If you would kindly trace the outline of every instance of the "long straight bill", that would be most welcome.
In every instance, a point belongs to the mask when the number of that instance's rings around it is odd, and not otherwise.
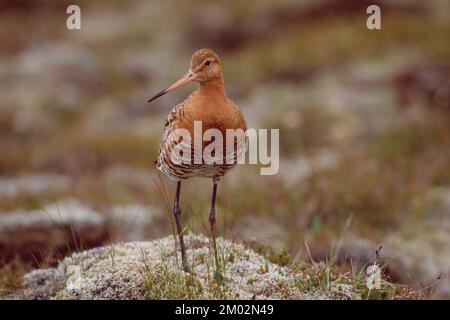
[[[190,71],[187,73],[180,79],[170,86],[162,90],[149,99],[148,100],[147,102],[150,102],[172,91],[185,84],[193,81],[196,80],[197,76],[194,72]]]

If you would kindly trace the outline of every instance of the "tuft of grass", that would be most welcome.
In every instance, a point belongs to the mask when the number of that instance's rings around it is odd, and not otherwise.
[[[291,269],[300,275],[295,279],[295,284],[300,291],[305,292],[315,292],[319,291],[328,292],[333,292],[344,297],[348,291],[356,292],[361,299],[366,300],[414,300],[421,299],[426,297],[426,292],[421,290],[413,290],[410,286],[391,283],[385,273],[386,267],[381,268],[382,281],[380,289],[368,289],[366,281],[366,277],[363,270],[357,272],[352,264],[340,266],[335,265],[328,261],[324,261],[313,265],[302,263],[297,263]]]
[[[146,291],[146,298],[152,300],[171,299],[169,300],[191,299],[205,299],[203,285],[194,275],[178,271],[170,268],[164,264],[160,264],[147,272],[144,282],[144,286]]]
[[[262,244],[255,242],[250,242],[245,245],[247,245],[254,250],[259,254],[260,254],[264,257],[269,261],[278,265],[285,266],[290,265],[293,261],[292,255],[290,253],[287,247],[283,245],[277,248],[268,247]]]
[[[206,289],[195,274],[188,273],[179,271],[168,266],[166,263],[163,262],[151,268],[147,268],[144,280],[144,286],[146,293],[146,299],[153,300],[178,300],[219,299],[229,299],[226,288],[215,281],[209,281]]]
[[[23,279],[23,275],[31,269],[30,265],[23,262],[16,258],[7,264],[0,268],[0,299],[5,296],[12,293],[19,291],[22,287]]]

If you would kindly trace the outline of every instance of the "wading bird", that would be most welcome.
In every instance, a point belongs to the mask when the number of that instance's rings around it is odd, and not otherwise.
[[[192,57],[189,70],[181,79],[158,93],[148,100],[148,103],[164,95],[189,82],[197,82],[198,88],[184,101],[171,110],[167,117],[160,143],[157,164],[157,168],[177,183],[176,191],[173,206],[173,212],[180,244],[183,268],[186,272],[190,271],[186,256],[186,250],[183,238],[183,230],[181,222],[181,212],[179,203],[181,184],[182,180],[195,176],[211,178],[213,182],[213,186],[209,219],[215,258],[216,272],[219,268],[216,244],[216,220],[215,205],[218,182],[227,171],[234,167],[238,159],[247,149],[247,138],[244,139],[244,143],[238,143],[233,139],[233,150],[224,149],[225,157],[231,156],[232,161],[224,161],[220,163],[214,163],[206,162],[202,157],[200,162],[195,160],[197,150],[194,150],[192,141],[182,141],[176,133],[177,129],[184,129],[190,133],[190,137],[194,137],[194,121],[201,121],[203,130],[218,129],[223,134],[225,147],[227,138],[226,129],[246,131],[247,127],[246,121],[241,111],[226,95],[222,73],[220,60],[217,54],[211,49],[202,49],[195,52]],[[175,150],[180,143],[184,144],[183,151],[191,152],[190,161],[174,161],[176,154]],[[207,144],[203,140],[200,147],[204,150]],[[190,149],[185,149],[187,145]]]

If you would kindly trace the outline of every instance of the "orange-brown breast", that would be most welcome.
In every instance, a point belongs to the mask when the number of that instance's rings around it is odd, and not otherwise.
[[[194,136],[194,121],[202,121],[202,127],[203,133],[207,130],[211,128],[219,129],[222,133],[225,140],[226,134],[225,136],[226,129],[247,129],[247,123],[240,109],[230,100],[225,96],[218,93],[214,94],[211,90],[206,94],[201,90],[196,90],[189,98],[184,105],[180,109],[177,119],[173,124],[175,128],[183,128],[188,130],[193,138]],[[204,141],[204,146],[208,144],[208,141]]]
[[[231,152],[227,150],[226,129],[241,129],[245,131],[247,127],[246,121],[242,113],[236,105],[230,100],[226,96],[223,91],[216,91],[214,87],[207,87],[208,90],[201,86],[182,103],[177,106],[169,113],[160,146],[160,151],[157,164],[158,169],[174,179],[184,179],[194,176],[212,177],[216,181],[235,165],[239,155],[246,151],[246,138],[243,145],[237,145],[237,137],[234,141],[235,148]],[[192,139],[194,139],[194,121],[202,121],[202,135],[207,130],[211,128],[219,129],[222,133],[224,139],[223,144],[223,156],[231,156],[234,162],[228,163],[207,165],[206,163],[198,164],[194,163],[194,149],[191,144],[191,163],[176,164],[171,162],[171,153],[175,146],[179,143],[172,133],[177,129],[184,129],[188,130]],[[203,140],[202,150],[212,142]]]

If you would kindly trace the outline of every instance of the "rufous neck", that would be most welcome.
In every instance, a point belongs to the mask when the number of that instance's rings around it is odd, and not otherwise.
[[[199,82],[198,88],[199,92],[210,95],[215,95],[222,96],[226,98],[226,94],[224,86],[224,82],[222,78],[217,78],[219,79],[211,80],[212,81]]]

